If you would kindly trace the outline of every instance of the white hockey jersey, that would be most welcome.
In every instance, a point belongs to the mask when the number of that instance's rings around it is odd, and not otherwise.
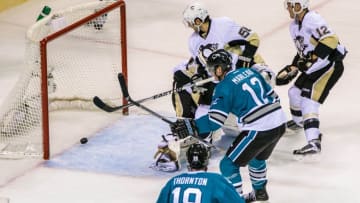
[[[340,53],[344,55],[346,51],[344,46],[339,43],[338,38],[333,30],[329,27],[327,23],[317,12],[313,11],[308,11],[310,12],[306,13],[303,19],[300,23],[295,19],[290,25],[290,34],[294,42],[299,56],[303,58],[309,59],[311,55],[320,41],[326,41],[326,45],[333,49],[337,49]],[[327,65],[330,61],[329,62],[326,57],[325,59],[321,60],[319,64],[314,65],[309,72],[313,72]],[[323,39],[331,37],[331,40],[323,40]]]
[[[205,62],[204,58],[206,58],[215,50],[224,48],[225,44],[233,40],[246,40],[246,38],[252,34],[251,30],[245,27],[239,25],[228,17],[220,17],[216,18],[212,18],[211,21],[208,34],[207,34],[206,38],[202,38],[199,34],[195,32],[190,36],[189,41],[189,50],[193,58],[198,57],[203,65],[205,66]],[[237,64],[236,63],[238,57],[234,53],[233,58],[233,64]],[[244,49],[244,47],[241,48]]]

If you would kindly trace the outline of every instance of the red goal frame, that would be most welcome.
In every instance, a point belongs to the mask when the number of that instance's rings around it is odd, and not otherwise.
[[[43,158],[48,161],[50,157],[50,146],[49,123],[49,109],[48,104],[47,65],[47,45],[53,40],[60,37],[66,33],[77,28],[98,17],[104,14],[117,8],[119,8],[120,16],[120,35],[121,56],[120,56],[122,67],[121,71],[123,74],[127,84],[127,56],[126,23],[126,9],[124,0],[119,0],[108,6],[82,19],[77,21],[54,33],[47,36],[40,41],[41,73],[41,92],[42,118],[43,126],[42,124],[43,140]],[[129,110],[125,107],[123,110],[123,114],[127,115]],[[127,104],[127,100],[123,97],[123,104]]]

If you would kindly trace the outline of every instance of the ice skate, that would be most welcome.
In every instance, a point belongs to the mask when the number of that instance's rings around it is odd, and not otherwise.
[[[300,149],[294,150],[293,153],[295,155],[308,155],[319,154],[321,151],[321,135],[320,133],[319,139],[314,139],[310,141],[309,142],[309,143]]]
[[[265,186],[264,189],[256,190],[251,191],[251,192],[246,194],[243,196],[245,200],[246,203],[255,202],[264,202],[262,203],[268,202],[269,197],[267,193]]]

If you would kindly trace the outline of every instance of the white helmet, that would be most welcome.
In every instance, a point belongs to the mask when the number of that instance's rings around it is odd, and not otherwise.
[[[284,4],[286,9],[287,9],[289,3],[291,5],[294,13],[297,14],[301,13],[304,9],[308,9],[309,5],[309,0],[285,0]],[[294,8],[296,3],[300,4],[301,5],[301,9],[299,11],[295,11]]]
[[[198,18],[204,22],[205,22],[205,19],[209,16],[208,13],[207,9],[200,3],[198,2],[193,2],[187,6],[183,12],[183,20],[185,24],[190,25],[188,24],[193,25],[195,24],[195,19]]]

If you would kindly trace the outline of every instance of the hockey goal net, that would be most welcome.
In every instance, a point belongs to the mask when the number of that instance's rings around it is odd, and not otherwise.
[[[117,75],[120,71],[127,77],[126,65],[126,32],[125,5],[123,1],[106,0],[92,2],[53,12],[30,27],[26,36],[25,68],[14,88],[1,107],[0,114],[0,158],[13,158],[42,157],[48,160],[50,156],[49,141],[49,112],[57,110],[72,109],[97,110],[92,101],[95,94],[110,104],[119,105],[124,101],[121,95]]]

